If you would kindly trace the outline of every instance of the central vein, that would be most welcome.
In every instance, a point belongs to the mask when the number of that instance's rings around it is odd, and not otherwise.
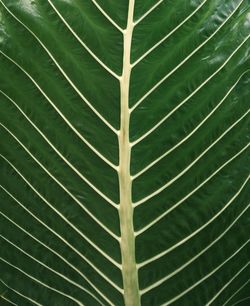
[[[121,232],[121,240],[122,270],[124,290],[124,298],[126,306],[140,306],[140,298],[138,280],[138,276],[135,257],[135,239],[133,221],[132,192],[132,182],[130,172],[131,147],[129,139],[130,112],[129,109],[129,89],[131,70],[130,58],[131,56],[131,48],[133,29],[134,0],[130,0],[129,2],[127,28],[123,31],[123,44],[124,48],[123,55],[123,69],[120,81],[121,111],[121,122],[119,138],[119,157],[120,155],[119,172],[120,198],[120,205],[119,212]]]

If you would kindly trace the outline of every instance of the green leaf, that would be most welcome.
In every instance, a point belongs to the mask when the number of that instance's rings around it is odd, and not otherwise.
[[[1,144],[0,211],[1,249],[0,253],[1,289],[0,305],[27,305],[62,306],[79,305],[152,306],[165,305],[194,306],[209,305],[228,306],[249,304],[249,251],[250,227],[249,198],[249,166],[250,162],[249,145],[250,57],[250,0],[244,0],[60,0],[0,0],[0,62]]]

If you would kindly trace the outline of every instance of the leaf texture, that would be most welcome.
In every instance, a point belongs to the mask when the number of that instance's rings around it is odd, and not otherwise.
[[[250,0],[83,0],[0,0],[0,113],[1,135],[0,217],[1,239],[0,264],[1,274],[0,305],[21,305],[66,306],[74,305],[157,306],[161,305],[194,306],[209,305],[218,306],[249,305],[249,248],[250,230],[249,195],[250,189],[249,158],[250,44]]]

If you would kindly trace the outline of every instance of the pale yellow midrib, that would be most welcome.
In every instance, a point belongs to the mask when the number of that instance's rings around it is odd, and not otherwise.
[[[140,298],[138,280],[138,276],[135,257],[135,239],[133,221],[132,192],[132,181],[130,173],[130,168],[131,146],[129,139],[129,124],[130,120],[129,101],[129,87],[131,71],[130,57],[131,53],[132,36],[134,24],[133,25],[134,2],[136,0],[130,0],[129,3],[127,27],[123,33],[123,42],[124,46],[123,61],[123,70],[120,82],[120,92],[121,98],[120,102],[121,112],[120,120],[121,120],[119,136],[119,171],[118,171],[120,191],[120,204],[119,211],[121,235],[121,242],[120,242],[122,261],[122,271],[124,290],[124,300],[126,306],[140,306]]]

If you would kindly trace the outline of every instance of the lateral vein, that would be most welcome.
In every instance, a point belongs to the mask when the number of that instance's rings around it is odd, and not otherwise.
[[[55,64],[56,66],[75,91],[82,100],[93,112],[105,125],[117,135],[118,131],[98,112],[82,93],[78,88],[71,80],[70,78],[65,72],[59,64],[51,53],[38,37],[35,34],[35,33],[30,30],[28,26],[27,26],[14,15],[7,7],[3,4],[2,0],[0,0],[0,3],[2,3],[2,5],[11,16],[19,23],[35,38]],[[0,51],[0,52],[14,64],[28,76],[29,78],[41,92],[45,97],[48,101],[48,97],[44,95],[43,91],[40,87],[30,75],[16,62],[11,58],[5,54],[3,53],[5,52]],[[51,105],[51,100],[50,103]]]
[[[84,306],[80,301],[69,295],[61,291],[56,289],[56,288],[50,286],[39,280],[33,276],[27,273],[23,270],[17,266],[13,264],[1,257],[0,256],[0,260],[4,262],[8,265],[17,270],[21,273],[25,275],[25,276],[29,278],[48,289],[53,291],[73,301],[78,305],[80,306]]]
[[[92,281],[90,281],[88,277],[85,275],[61,255],[56,251],[41,241],[31,234],[10,218],[0,211],[0,215],[11,223],[21,231],[23,232],[36,242],[41,245],[52,253],[61,260],[78,274],[92,287],[94,291],[95,291],[104,299],[113,306],[111,301],[94,285]],[[21,203],[3,187],[0,184],[0,188],[6,193],[23,209],[32,217],[38,222],[46,228],[47,228],[43,222],[35,216]]]
[[[230,300],[240,291],[250,282],[250,279],[246,282],[232,294],[229,299],[225,300],[227,301],[221,306],[223,306],[227,305]],[[232,304],[231,306],[233,306]]]
[[[65,19],[56,7],[51,1],[52,0],[48,0],[49,3],[52,8],[59,17],[61,20],[71,33],[88,53],[107,71],[114,77],[118,80],[120,79],[120,76],[118,75],[107,66],[103,61],[99,59],[93,51],[84,43],[72,28]]]
[[[60,240],[78,256],[83,260],[104,279],[112,286],[120,292],[121,293],[123,293],[122,289],[119,287],[114,283],[101,271],[100,271],[98,267],[94,264],[78,250],[67,240],[55,231],[49,226],[41,220],[34,214],[28,209],[17,199],[7,190],[2,186],[0,184],[0,188],[6,193],[23,209],[39,223],[43,226]],[[23,177],[22,177],[24,181],[28,184]],[[21,176],[18,172],[17,173]]]
[[[145,292],[150,290],[149,288],[154,289],[152,288],[156,287],[164,282],[168,280],[180,272],[188,266],[203,254],[208,250],[217,242],[223,237],[224,237],[227,232],[233,227],[244,213],[249,209],[250,205],[249,203],[248,205],[237,217],[229,226],[225,231],[221,234],[207,246],[201,251],[174,271],[169,274],[158,281],[151,286],[147,288],[145,288]]]
[[[241,0],[240,2],[230,15],[226,18],[224,22],[215,30],[211,36],[210,36],[201,44],[194,50],[181,62],[172,70],[168,73],[148,91],[138,100],[130,110],[132,112],[153,92],[167,79],[185,63],[196,53],[209,41],[213,38],[216,34],[228,21],[235,13],[243,2],[245,0]],[[249,38],[250,34],[246,37]]]
[[[134,206],[137,206],[145,202],[163,191],[171,185],[177,180],[181,177],[191,168],[211,149],[212,148],[228,133],[241,121],[249,114],[250,110],[249,108],[248,111],[243,114],[245,115],[243,115],[221,134],[214,142],[210,145],[196,158],[184,169],[177,175],[158,189],[142,199],[135,203],[134,202]]]
[[[154,45],[147,51],[138,59],[132,64],[132,67],[134,67],[140,62],[149,54],[160,45],[167,39],[172,35],[184,24],[198,11],[199,11],[208,0],[204,0],[193,12],[189,15],[180,23],[172,30],[159,41]]]
[[[219,102],[209,113],[190,133],[184,138],[170,149],[168,150],[152,162],[145,167],[132,177],[133,180],[140,176],[149,169],[156,164],[161,160],[172,152],[176,149],[193,135],[213,114],[224,102],[230,95],[234,89],[238,84],[242,78],[246,73],[250,71],[250,70],[246,70],[245,72],[241,74],[241,75],[238,79]],[[132,145],[133,147],[133,142]]]
[[[238,271],[226,284],[219,290],[216,294],[205,306],[208,306],[212,304],[214,300],[216,300],[219,295],[232,283],[235,278],[237,278],[238,275],[248,266],[250,262],[248,262],[245,266]],[[249,280],[243,285],[245,286],[249,281]]]
[[[58,155],[64,161],[66,165],[70,167],[79,177],[80,178],[93,190],[98,194],[112,206],[117,209],[117,206],[115,202],[114,202],[102,192],[94,185],[84,176],[69,162],[51,142],[45,137],[44,139],[50,146]],[[0,126],[1,126],[14,138],[15,138],[18,143],[25,149],[25,147],[17,138],[12,132],[1,123],[0,122]],[[26,150],[24,151],[28,152],[30,151]]]
[[[140,235],[151,227],[158,222],[172,211],[175,209],[190,197],[198,190],[204,185],[218,173],[232,161],[239,156],[249,148],[250,144],[247,144],[246,146],[241,149],[241,150],[228,160],[215,171],[206,179],[194,189],[190,192],[183,198],[176,203],[170,208],[160,215],[153,221],[148,224],[141,229],[136,232],[136,236]]]
[[[159,259],[169,253],[195,236],[199,233],[210,224],[220,216],[235,200],[241,193],[242,191],[249,181],[250,177],[250,174],[241,186],[239,189],[228,202],[224,205],[222,209],[221,209],[212,217],[205,223],[200,227],[198,228],[189,235],[184,238],[166,250],[158,254],[139,264],[139,268],[143,267]],[[159,280],[159,284],[164,281]],[[155,287],[155,283],[154,285],[149,287]],[[149,290],[143,289],[147,292]]]
[[[215,273],[221,268],[229,261],[235,256],[249,243],[250,239],[249,239],[239,248],[238,248],[236,252],[235,252],[231,255],[219,265],[213,270],[198,281],[178,295],[172,299],[161,305],[161,306],[165,306],[169,305],[179,299],[187,293],[191,291],[191,290],[199,285]],[[244,270],[249,264],[249,262],[245,265],[244,265],[240,272]]]
[[[111,263],[119,269],[121,269],[120,264],[118,263],[111,257],[99,247],[94,243],[75,226],[59,211],[42,195],[37,190],[18,170],[8,159],[1,155],[0,155],[12,168],[25,182],[40,199],[49,207],[67,224],[78,234],[92,246],[95,250],[101,254]],[[111,280],[94,266],[88,259],[79,252],[78,251],[78,255],[79,255],[85,259],[85,261],[101,274],[107,281],[113,285],[116,289],[121,291],[121,289],[115,284],[113,284]]]
[[[109,16],[111,15],[108,15],[102,7],[98,4],[96,0],[91,0],[92,2],[96,7],[111,24],[113,24],[113,26],[117,28],[122,34],[124,30]]]
[[[137,20],[135,21],[134,25],[136,26],[145,18],[152,12],[164,1],[166,0],[160,0],[154,5],[145,13]]]
[[[105,225],[88,210],[69,190],[56,178],[50,172],[47,168],[30,153],[30,151],[26,150],[21,142],[17,140],[18,139],[14,137],[15,139],[24,149],[32,158],[46,173],[48,175],[69,195],[92,219],[108,233],[115,239],[119,242],[120,239],[121,238],[114,233]],[[35,129],[42,137],[44,139],[49,141],[47,138],[40,130],[30,119],[14,101],[0,90],[0,93],[4,94],[6,98],[8,98],[18,109],[25,118]],[[0,125],[2,126],[1,122]],[[6,129],[5,127],[2,128]],[[10,131],[5,130],[8,132]]]
[[[28,253],[23,249],[19,246],[14,243],[2,235],[0,235],[0,239],[1,238],[18,250],[18,251],[22,253],[28,257],[32,260],[36,262],[40,265],[53,273],[57,275],[72,285],[76,287],[89,295],[101,304],[101,301],[92,293],[81,285],[77,283],[71,279],[54,269],[47,265],[42,262],[33,256]]]
[[[41,304],[27,296],[21,293],[15,289],[11,287],[6,283],[2,280],[1,279],[2,284],[6,287],[14,292],[18,295],[31,302],[35,305],[40,306],[45,306]],[[10,302],[17,306],[17,304],[14,304],[12,301]]]

